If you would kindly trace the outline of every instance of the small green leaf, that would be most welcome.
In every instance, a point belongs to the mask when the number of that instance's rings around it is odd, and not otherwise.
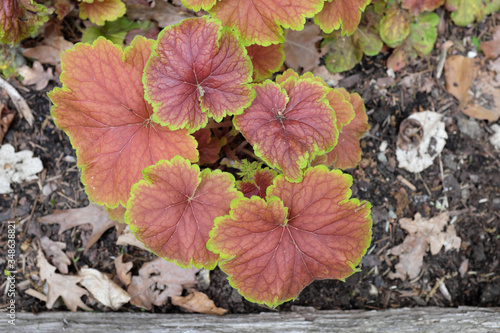
[[[418,54],[427,55],[431,52],[434,46],[437,36],[437,26],[439,22],[439,16],[435,13],[428,13],[426,14],[422,14],[417,17],[414,22],[411,23],[411,29],[410,42],[413,48]]]
[[[112,22],[107,22],[102,26],[92,26],[87,28],[83,33],[82,38],[82,42],[87,43],[93,43],[97,38],[101,36],[106,38],[115,44],[119,45],[123,45],[124,40],[128,32],[134,29],[137,29],[141,27],[138,22],[133,22],[129,21],[126,17],[122,17]]]
[[[362,60],[363,53],[362,49],[357,45],[352,37],[348,36],[340,36],[340,32],[335,32],[330,35],[331,37],[323,39],[322,50],[327,52],[325,59],[325,64],[329,71],[333,73],[340,73],[351,69]]]
[[[386,12],[384,17],[380,23],[380,35],[382,39],[389,47],[394,48],[402,44],[407,37],[410,33],[410,23],[404,10],[396,7],[390,7]]]
[[[475,47],[476,45],[476,47],[478,51],[479,52],[483,51],[481,49],[481,43],[479,39],[475,36],[473,36],[471,42]]]
[[[374,56],[380,53],[383,46],[383,43],[378,32],[373,29],[366,27],[362,27],[360,26],[353,35],[360,47],[367,56]]]

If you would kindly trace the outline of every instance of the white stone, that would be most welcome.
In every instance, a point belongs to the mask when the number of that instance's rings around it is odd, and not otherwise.
[[[12,182],[21,183],[24,181],[28,181],[37,179],[37,174],[43,170],[43,164],[39,158],[33,158],[33,152],[25,150],[16,153],[14,147],[9,144],[5,144],[0,147],[0,194],[4,194],[12,192],[10,185]]]
[[[407,118],[418,120],[422,126],[423,130],[423,134],[419,145],[405,150],[397,147],[396,152],[396,156],[399,163],[399,167],[407,170],[411,172],[416,173],[423,171],[434,163],[434,159],[441,153],[446,143],[448,136],[445,129],[445,125],[442,119],[442,115],[436,112],[428,111],[425,111],[413,114]]]

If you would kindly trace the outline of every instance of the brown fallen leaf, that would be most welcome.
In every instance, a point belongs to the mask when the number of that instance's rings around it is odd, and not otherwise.
[[[445,68],[446,88],[448,92],[458,99],[460,103],[460,108],[464,114],[477,119],[487,120],[493,122],[500,118],[500,88],[496,82],[494,71],[493,69],[481,72],[474,60],[461,56],[453,56],[446,59]]]
[[[54,80],[55,78],[51,67],[45,70],[40,62],[34,61],[32,69],[25,65],[17,69],[18,73],[23,77],[22,84],[27,86],[31,85],[35,85],[35,90],[39,91],[44,89],[48,84],[50,80]]]
[[[465,105],[473,98],[468,92],[471,84],[477,76],[478,69],[475,63],[474,59],[467,58],[459,55],[455,55],[447,58],[445,64],[445,68],[446,90],[452,95],[459,100],[461,105]]]
[[[144,0],[124,0],[127,8],[127,17],[132,20],[138,20],[142,21],[151,20],[155,20],[160,27],[166,27],[177,23],[186,18],[193,17],[184,6],[175,6],[171,4],[166,0],[158,0],[155,2],[155,6],[151,6],[149,2]]]
[[[0,145],[12,122],[14,118],[16,113],[13,111],[7,108],[5,104],[0,104]]]
[[[127,286],[131,283],[132,273],[129,271],[133,268],[133,263],[131,262],[124,263],[123,260],[123,254],[115,258],[114,263],[115,267],[118,277],[122,283],[126,286]]]
[[[285,58],[285,64],[296,71],[302,68],[303,72],[312,71],[319,63],[321,55],[316,47],[316,43],[322,39],[320,26],[313,24],[306,24],[303,30],[299,31],[288,30],[286,34],[284,46]]]
[[[45,253],[46,257],[52,257],[52,262],[62,274],[68,274],[68,267],[71,263],[71,262],[67,255],[62,251],[66,249],[66,243],[60,242],[56,242],[49,239],[49,238],[45,236],[41,238],[41,246]]]
[[[206,294],[197,291],[193,291],[193,292],[186,296],[173,296],[171,299],[173,305],[179,306],[185,309],[186,311],[207,314],[211,314],[224,315],[228,310],[215,306],[214,302],[208,298]]]
[[[487,41],[480,44],[482,50],[487,58],[495,59],[496,58],[500,56],[500,26],[497,26],[493,34],[493,36],[491,41]]]
[[[40,223],[56,223],[60,225],[59,234],[61,234],[65,231],[74,227],[89,224],[92,226],[92,233],[89,241],[85,248],[85,253],[99,239],[106,230],[119,224],[119,222],[110,219],[105,208],[101,206],[93,204],[89,204],[87,207],[67,210],[55,210],[53,214],[42,217],[39,220]]]
[[[121,288],[106,275],[96,269],[88,268],[82,268],[79,273],[79,276],[83,278],[79,283],[86,288],[98,302],[117,311],[120,307],[129,302],[131,297],[126,291]]]
[[[151,251],[145,247],[144,244],[139,241],[130,230],[128,225],[118,237],[116,244],[119,245],[129,245],[137,247],[145,251]]]
[[[65,275],[55,273],[56,268],[48,263],[41,249],[38,249],[37,260],[37,266],[40,270],[40,278],[42,281],[46,281],[48,288],[46,305],[48,309],[51,309],[58,298],[61,297],[67,307],[72,311],[76,311],[78,307],[88,311],[92,310],[82,302],[81,297],[89,293],[85,290],[77,285],[82,279],[81,277]]]
[[[26,49],[23,53],[24,56],[37,60],[43,64],[48,64],[56,66],[60,64],[60,54],[64,51],[72,48],[74,44],[66,40],[65,40],[63,36],[59,36],[55,33],[50,35],[42,41],[41,45]]]
[[[483,120],[487,120],[491,122],[497,121],[500,117],[500,82],[496,82],[495,75],[492,71],[479,72],[478,78],[471,84],[470,90],[475,94],[474,102],[464,108],[462,112],[470,117]]]
[[[333,73],[329,71],[326,67],[327,66],[318,66],[312,71],[315,76],[318,76],[322,78],[329,86],[333,87],[338,86],[339,82],[345,77],[342,74],[338,73]]]
[[[28,123],[29,123],[30,127],[33,126],[34,117],[26,101],[19,93],[15,88],[2,78],[0,76],[0,88],[2,88],[6,91],[10,98],[12,102],[15,106],[17,111],[23,116]]]
[[[130,303],[136,306],[148,310],[152,309],[152,305],[161,306],[167,301],[168,297],[181,295],[184,288],[189,288],[195,286],[196,282],[196,274],[199,270],[195,268],[182,268],[161,258],[158,258],[150,262],[144,264],[139,271],[139,276],[132,276],[132,280],[127,290],[131,297]]]
[[[445,251],[460,248],[461,240],[457,235],[453,225],[448,225],[449,213],[446,212],[425,221],[419,213],[416,214],[414,219],[404,218],[399,220],[400,226],[409,233],[406,237],[403,243],[390,249],[391,254],[399,256],[399,263],[395,265],[396,273],[390,272],[388,276],[392,279],[399,278],[404,281],[407,275],[411,279],[416,278],[420,273],[423,262],[423,258],[429,249],[432,255],[437,255],[444,246]]]

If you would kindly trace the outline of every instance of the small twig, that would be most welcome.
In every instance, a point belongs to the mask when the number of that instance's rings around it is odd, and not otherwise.
[[[418,176],[419,178],[422,182],[425,188],[429,195],[430,196],[432,196],[432,193],[427,185],[424,180],[420,173],[418,173]]]
[[[438,289],[440,285],[444,282],[445,278],[444,276],[438,280],[431,290],[427,295],[426,298],[426,302],[429,302],[430,298],[432,298]]]
[[[441,154],[438,155],[441,179],[443,186],[443,192],[446,192],[446,188],[444,188],[444,173],[443,166],[441,158]],[[447,209],[449,206],[448,199],[446,193],[444,193],[444,202],[443,206],[445,206],[440,210]]]
[[[0,87],[4,89],[7,92],[16,108],[19,111],[29,124],[31,128],[33,125],[34,118],[30,109],[24,98],[23,98],[15,88],[6,81],[0,78]]]
[[[403,175],[398,175],[397,178],[400,181],[414,192],[416,192],[417,189],[416,188],[413,184],[402,176]]]
[[[40,194],[38,192],[34,201],[33,207],[24,229],[24,233],[25,235],[27,231],[33,216],[36,208],[39,197]]]

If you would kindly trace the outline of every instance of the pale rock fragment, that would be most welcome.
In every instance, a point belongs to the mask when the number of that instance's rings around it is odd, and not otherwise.
[[[20,183],[27,181],[35,180],[38,178],[36,174],[43,170],[43,165],[40,159],[33,156],[33,152],[27,150],[21,151],[16,153],[14,147],[9,144],[5,144],[0,147],[0,194],[6,194],[12,192],[10,185],[12,183]]]
[[[399,163],[399,167],[407,170],[411,172],[416,173],[423,171],[434,163],[434,159],[441,153],[446,143],[448,136],[445,129],[445,125],[442,120],[443,116],[436,112],[428,111],[418,112],[406,118],[421,124],[421,134],[415,133],[418,137],[416,141],[418,144],[403,146],[399,144],[396,150],[396,156]]]

